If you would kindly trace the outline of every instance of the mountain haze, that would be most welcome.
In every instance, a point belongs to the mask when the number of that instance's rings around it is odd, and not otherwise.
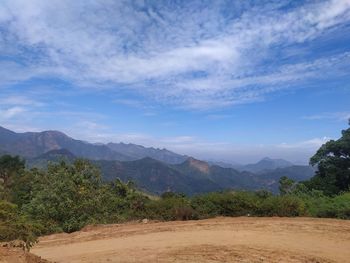
[[[94,144],[74,139],[58,131],[53,131],[18,133],[0,127],[0,154],[9,153],[13,155],[19,155],[25,158],[29,167],[47,167],[48,162],[57,162],[61,161],[72,162],[78,158],[85,158],[90,160],[101,169],[103,180],[110,181],[120,178],[123,182],[134,181],[140,190],[154,194],[160,194],[167,191],[181,192],[190,195],[227,189],[238,190],[251,190],[266,189],[274,192],[278,192],[278,181],[281,176],[287,176],[297,181],[306,180],[313,176],[315,170],[308,166],[296,166],[286,160],[265,158],[257,163],[235,168],[226,166],[222,167],[216,163],[208,162],[177,154],[164,149],[147,148],[139,145],[122,143]]]
[[[69,150],[74,155],[85,158],[95,160],[101,159],[112,160],[130,160],[131,158],[125,155],[113,151],[105,145],[95,145],[80,140],[76,140],[68,136],[61,132],[57,131],[32,132],[20,133],[16,133],[1,127],[0,128],[0,148],[11,154],[19,155],[28,158],[33,158],[52,150],[65,149]]]
[[[294,164],[288,161],[281,159],[273,159],[266,157],[256,163],[250,164],[249,164],[242,166],[237,166],[236,169],[238,169],[242,171],[247,171],[257,173],[263,172],[269,170],[273,170],[279,168],[283,168],[293,166]]]
[[[108,143],[107,146],[112,150],[129,156],[133,158],[134,159],[140,159],[144,158],[149,157],[153,159],[161,161],[166,163],[173,164],[184,162],[188,157],[189,156],[180,155],[170,151],[166,149],[158,149],[151,147],[147,148],[143,146],[129,143],[128,144],[122,143]]]
[[[34,158],[53,150],[63,149],[67,150],[76,156],[93,160],[115,160],[124,161],[141,159],[147,157],[148,157],[168,163],[180,163],[186,160],[187,156],[180,155],[164,149],[147,148],[139,145],[122,143],[94,144],[79,140],[74,139],[61,132],[57,131],[29,132],[23,133],[16,133],[0,126],[0,151],[7,152],[11,154],[18,155],[28,158]]]
[[[147,157],[139,160],[129,161],[95,160],[92,162],[101,169],[102,175],[104,181],[112,181],[118,178],[125,182],[130,181],[135,182],[138,188],[142,191],[158,195],[166,191],[181,192],[190,195],[223,190],[227,189],[238,190],[254,190],[265,189],[274,192],[278,192],[278,182],[280,177],[285,175],[297,181],[306,180],[313,176],[314,172],[313,168],[306,166],[293,166],[264,172],[260,174],[244,171],[240,171],[230,168],[224,168],[217,165],[210,165],[209,163],[189,157],[185,162],[178,164],[169,164]],[[45,167],[49,161],[56,162],[63,160],[69,162],[73,162],[76,158],[73,154],[66,150],[54,150],[33,159],[29,159],[28,163],[30,167]]]

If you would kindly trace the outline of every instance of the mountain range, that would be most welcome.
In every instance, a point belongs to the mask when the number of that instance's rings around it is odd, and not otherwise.
[[[280,168],[284,168],[293,166],[294,164],[288,161],[281,159],[273,159],[266,157],[256,163],[238,166],[235,166],[234,168],[241,171],[247,171],[255,173],[260,173]]]
[[[167,191],[181,192],[190,195],[227,189],[255,190],[266,189],[274,192],[278,192],[278,181],[281,176],[285,175],[295,180],[300,181],[308,179],[313,176],[315,170],[308,166],[297,166],[285,160],[265,158],[254,164],[242,165],[207,162],[183,155],[177,154],[165,149],[148,148],[134,144],[117,143],[99,144],[93,144],[80,140],[76,140],[58,131],[16,133],[7,129],[0,127],[0,155],[6,153],[14,155],[19,155],[25,158],[29,167],[46,167],[48,161],[55,162],[63,159],[71,163],[77,158],[85,158],[90,160],[101,169],[103,180],[109,181],[119,178],[125,182],[131,180],[143,191],[154,194],[160,194]]]
[[[80,140],[76,140],[58,131],[30,132],[20,133],[16,133],[10,130],[0,127],[0,151],[18,155],[28,158],[34,158],[52,150],[65,149],[78,157],[85,158],[92,160],[111,160],[128,161],[140,159],[148,157],[161,161],[169,163],[180,163],[186,160],[187,156],[177,154],[165,149],[148,148],[134,144],[115,143],[101,144],[93,144]]]

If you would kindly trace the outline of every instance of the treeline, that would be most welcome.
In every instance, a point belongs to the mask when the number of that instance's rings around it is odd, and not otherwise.
[[[72,165],[64,162],[48,164],[48,170],[36,169],[26,170],[24,161],[18,157],[13,157],[7,155],[0,157],[0,241],[7,241],[18,239],[25,241],[28,249],[36,241],[38,236],[58,232],[71,232],[76,231],[89,224],[99,224],[123,222],[133,220],[139,220],[145,218],[157,220],[179,220],[200,219],[218,216],[300,216],[329,217],[345,219],[350,219],[350,129],[343,131],[342,136],[339,140],[326,142],[311,160],[313,164],[318,165],[319,169],[315,177],[306,182],[296,183],[286,177],[280,178],[280,195],[273,195],[269,192],[263,190],[254,192],[236,192],[230,191],[211,193],[190,197],[181,194],[169,192],[165,193],[159,198],[151,198],[137,190],[132,182],[124,183],[119,180],[107,183],[102,181],[100,171],[86,160],[77,160]]]

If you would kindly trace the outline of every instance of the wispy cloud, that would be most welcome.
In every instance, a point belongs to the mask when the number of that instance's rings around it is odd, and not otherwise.
[[[297,148],[300,149],[310,149],[315,150],[324,144],[328,141],[332,139],[328,137],[324,137],[322,138],[315,138],[299,142],[293,143],[282,143],[278,145],[277,146],[277,147],[289,149]]]
[[[210,114],[206,116],[208,118],[206,119],[213,120],[219,120],[228,119],[233,117],[233,115],[229,114]]]
[[[15,107],[11,107],[6,109],[0,109],[0,120],[5,120],[10,119],[18,115],[20,115],[26,112],[25,108],[16,106]]]
[[[37,107],[45,105],[44,103],[25,96],[11,95],[5,97],[1,97],[0,95],[0,105],[7,105],[7,106],[11,105],[22,106],[26,106]]]
[[[9,53],[17,58],[1,60],[0,79],[0,88],[35,77],[55,76],[73,82],[78,86],[116,91],[121,89],[130,91],[159,103],[181,108],[200,109],[216,108],[262,100],[269,94],[282,90],[307,86],[307,82],[316,78],[323,78],[328,74],[334,77],[346,74],[345,70],[350,66],[350,53],[334,54],[315,59],[306,51],[302,56],[288,51],[299,44],[319,39],[349,23],[350,19],[350,0],[339,0],[308,2],[296,8],[286,8],[288,2],[277,4],[260,4],[250,1],[242,5],[228,6],[227,2],[214,1],[209,4],[199,1],[178,3],[168,2],[146,4],[139,2],[111,1],[85,1],[5,0],[0,3],[0,47],[5,58]],[[232,15],[222,10],[232,10]]]
[[[346,121],[350,119],[350,112],[326,112],[324,113],[318,114],[306,116],[303,117],[303,119],[308,120],[327,120],[342,121]]]
[[[27,96],[23,96],[3,94],[0,97],[0,125],[11,124],[14,122],[20,121],[24,119],[28,120],[36,113],[36,109],[45,105],[45,104],[37,100],[32,99]]]
[[[89,1],[51,0],[1,0],[0,5],[0,124],[17,131],[59,129],[76,138],[94,142],[123,141],[169,149],[201,158],[218,157],[228,160],[247,160],[254,161],[265,156],[307,159],[327,138],[320,134],[298,134],[298,138],[321,137],[302,141],[279,143],[273,138],[278,131],[274,130],[262,141],[274,143],[263,145],[240,145],[231,134],[220,136],[232,130],[244,129],[239,134],[254,137],[254,142],[263,137],[251,131],[248,118],[261,109],[244,112],[245,119],[240,115],[246,107],[236,107],[237,112],[222,108],[242,104],[263,101],[275,95],[299,89],[311,89],[321,84],[323,90],[349,89],[344,83],[349,83],[350,48],[341,42],[349,41],[350,15],[350,0],[295,1],[198,1],[125,1],[93,0]],[[301,117],[305,120],[321,120],[344,121],[350,117],[345,107],[343,112],[327,112]],[[213,122],[225,123],[219,133]],[[133,114],[129,126],[120,120],[126,120]],[[307,125],[318,125],[322,122],[315,121]],[[272,116],[267,123],[271,124],[276,116]],[[296,112],[298,121],[305,123]],[[298,133],[303,133],[301,126]]]

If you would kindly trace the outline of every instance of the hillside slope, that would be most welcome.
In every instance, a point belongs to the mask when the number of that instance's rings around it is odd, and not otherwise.
[[[167,191],[181,192],[190,195],[227,189],[238,190],[253,190],[264,189],[278,193],[278,181],[280,177],[287,176],[297,181],[307,180],[314,175],[315,170],[307,166],[295,166],[284,160],[266,158],[255,164],[247,165],[239,171],[233,168],[226,168],[189,157],[173,153],[165,149],[148,148],[138,145],[121,143],[117,144],[110,143],[106,145],[93,144],[71,138],[61,132],[55,131],[16,133],[0,127],[0,154],[6,152],[24,157],[27,161],[27,166],[45,168],[49,162],[58,162],[62,160],[72,162],[77,158],[85,158],[93,161],[101,169],[103,179],[107,181],[119,178],[125,182],[132,179],[141,190],[154,194],[160,194]],[[146,155],[153,155],[153,159]],[[123,151],[119,152],[113,150]]]
[[[256,163],[250,164],[249,164],[242,166],[236,168],[240,170],[241,171],[247,171],[255,173],[259,173],[264,172],[269,170],[273,170],[279,168],[283,168],[293,166],[294,164],[288,161],[281,159],[273,159],[266,157]]]
[[[124,182],[131,181],[135,182],[138,188],[146,192],[159,195],[167,191],[181,192],[190,195],[214,191],[218,191],[227,189],[238,190],[252,190],[265,189],[276,193],[278,192],[279,178],[282,176],[287,176],[297,181],[302,181],[311,178],[314,174],[314,169],[307,166],[293,166],[284,168],[280,168],[259,174],[243,171],[242,172],[231,168],[225,168],[192,158],[188,158],[184,163],[172,165],[147,157],[139,160],[129,161],[99,160],[93,160],[94,164],[101,169],[103,180],[110,181],[120,178]],[[69,162],[73,162],[77,157],[69,151],[64,149],[50,151],[36,158],[28,159],[27,164],[30,167],[38,167],[45,168],[49,162],[58,162],[62,160]]]
[[[61,132],[57,131],[30,132],[22,133],[17,133],[0,126],[0,154],[9,153],[15,155],[19,155],[26,158],[41,158],[40,156],[53,150],[66,149],[76,156],[93,160],[111,160],[128,161],[146,158],[147,157],[167,163],[172,164],[176,164],[184,162],[188,157],[184,155],[177,154],[166,149],[158,149],[151,147],[148,148],[140,145],[120,143],[94,144],[79,140],[74,139]]]
[[[188,157],[184,155],[177,154],[166,149],[158,149],[151,147],[146,147],[139,145],[128,143],[129,144],[121,143],[108,143],[107,146],[114,151],[117,152],[127,155],[131,157],[136,160],[137,159],[142,159],[148,157],[160,161],[171,164],[175,164],[184,162]]]
[[[18,155],[29,158],[33,158],[52,150],[65,149],[69,150],[72,153],[77,156],[94,160],[102,159],[109,160],[129,160],[133,158],[113,151],[108,147],[104,145],[97,145],[88,143],[80,140],[76,140],[58,131],[31,132],[21,133],[16,133],[1,127],[0,128],[0,148],[11,154]]]

